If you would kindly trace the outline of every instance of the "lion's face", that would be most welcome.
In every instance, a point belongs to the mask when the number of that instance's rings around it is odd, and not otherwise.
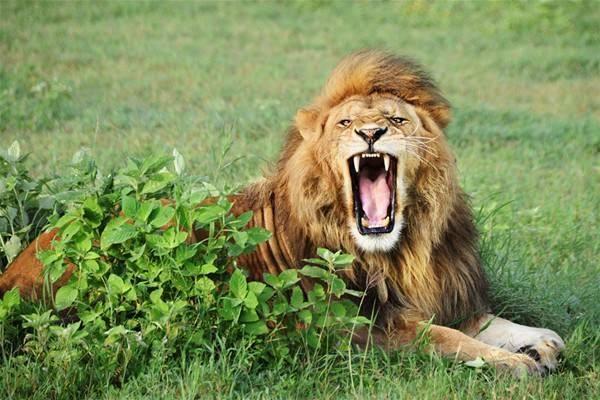
[[[347,212],[348,226],[358,247],[366,251],[388,251],[396,245],[400,238],[403,225],[403,211],[407,204],[407,190],[410,186],[412,173],[419,160],[418,154],[424,142],[424,138],[421,133],[421,124],[413,106],[392,95],[372,95],[367,97],[363,96],[355,96],[347,99],[329,111],[320,141],[323,146],[333,143],[329,160],[333,163],[332,170],[341,171]]]

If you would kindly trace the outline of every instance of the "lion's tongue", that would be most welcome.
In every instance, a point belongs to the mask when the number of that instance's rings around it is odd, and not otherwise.
[[[369,221],[369,225],[372,226],[382,222],[387,217],[387,212],[390,202],[390,190],[386,181],[386,173],[380,173],[375,180],[371,180],[366,174],[361,174],[359,178],[360,199],[361,199],[363,211]]]

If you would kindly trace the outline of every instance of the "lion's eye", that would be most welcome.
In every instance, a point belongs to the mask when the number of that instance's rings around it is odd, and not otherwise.
[[[400,125],[402,125],[408,122],[408,119],[400,117],[391,117],[390,120],[394,123]]]
[[[349,119],[343,119],[338,122],[338,124],[339,126],[344,127],[348,127],[351,123],[352,121]]]

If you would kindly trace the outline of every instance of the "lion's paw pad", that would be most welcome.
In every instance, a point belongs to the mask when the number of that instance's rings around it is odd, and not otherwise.
[[[558,365],[558,356],[565,347],[563,340],[553,331],[543,330],[546,331],[529,344],[522,345],[516,352],[525,354],[535,360],[543,373],[545,374],[554,371]]]

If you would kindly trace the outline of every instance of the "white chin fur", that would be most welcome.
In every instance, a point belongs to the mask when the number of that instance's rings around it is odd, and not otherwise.
[[[403,222],[402,216],[396,215],[394,227],[392,231],[388,233],[367,235],[360,234],[354,220],[351,226],[351,232],[358,247],[364,251],[369,252],[385,252],[389,251],[396,246],[399,241],[401,234]]]

